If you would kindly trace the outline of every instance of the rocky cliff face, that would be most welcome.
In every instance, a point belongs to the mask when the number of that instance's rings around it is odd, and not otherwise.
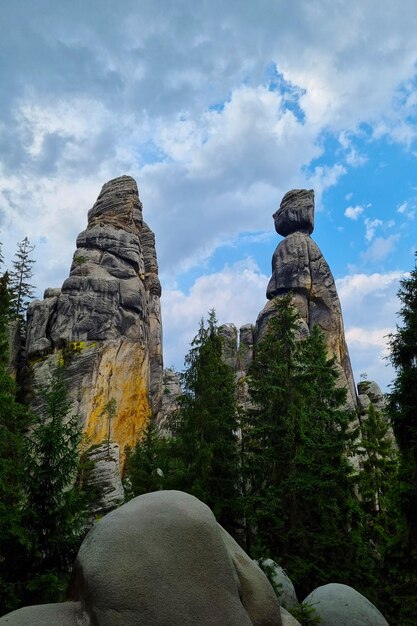
[[[319,248],[310,236],[314,228],[314,190],[292,190],[285,195],[278,210],[274,215],[275,230],[285,238],[277,246],[272,259],[272,276],[267,288],[267,297],[269,301],[292,290],[295,304],[305,325],[306,333],[316,324],[323,330],[329,357],[335,357],[340,374],[340,383],[346,386],[348,391],[348,402],[352,407],[356,406],[356,393],[349,355],[345,339],[341,308],[333,276],[330,269]],[[256,336],[260,334],[273,310],[273,305],[270,301],[259,315],[256,326]]]
[[[28,315],[27,356],[33,365],[35,380],[44,380],[59,362],[65,363],[65,374],[71,397],[82,420],[90,444],[98,444],[106,439],[109,419],[108,402],[114,398],[115,410],[111,420],[111,439],[119,445],[123,455],[125,444],[134,445],[152,412],[156,415],[160,409],[162,386],[162,337],[160,307],[161,290],[158,275],[154,235],[142,219],[142,208],[135,179],[123,176],[106,183],[89,213],[87,227],[78,237],[69,277],[65,280],[61,289],[46,289],[43,301],[35,301],[30,305]]]

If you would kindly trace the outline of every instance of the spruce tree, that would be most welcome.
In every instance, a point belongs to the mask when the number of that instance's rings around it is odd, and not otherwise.
[[[146,428],[141,438],[131,450],[127,449],[126,460],[126,478],[127,476],[126,489],[128,495],[132,497],[159,490],[164,487],[164,478],[168,470],[167,463],[167,451],[169,444],[167,440],[160,435],[154,419],[150,419]]]
[[[29,302],[33,296],[34,292],[34,287],[30,281],[33,275],[33,265],[35,261],[29,257],[36,247],[30,244],[29,240],[26,236],[21,243],[18,243],[18,247],[13,264],[13,269],[10,275],[11,307],[11,312],[12,316],[24,322],[27,307]]]
[[[366,550],[356,532],[358,525],[358,508],[353,496],[352,469],[347,459],[350,438],[348,426],[351,415],[344,407],[346,391],[337,386],[338,374],[333,360],[328,360],[321,332],[315,327],[308,338],[300,341],[298,315],[291,302],[293,297],[289,294],[277,300],[276,315],[270,320],[267,332],[256,347],[249,386],[253,407],[248,413],[246,431],[246,481],[249,486],[247,498],[247,512],[253,531],[251,551],[255,557],[271,557],[286,569],[300,593],[304,594],[315,587],[330,581],[351,584],[360,577],[357,571]]]
[[[396,333],[390,336],[390,359],[396,371],[396,375],[389,398],[389,411],[399,451],[398,487],[395,491],[391,515],[397,516],[397,531],[386,553],[385,564],[394,619],[402,626],[414,626],[417,622],[417,267],[413,268],[409,277],[402,280],[398,295],[401,302],[400,314],[402,318],[402,325],[397,327]]]
[[[372,541],[375,546],[385,542],[384,535],[384,528],[389,526],[387,515],[392,492],[396,485],[398,455],[392,437],[392,432],[388,421],[371,402],[365,417],[361,421],[361,437],[356,449],[356,454],[359,460],[359,471],[356,481],[362,509],[365,514],[367,528]]]
[[[171,467],[167,486],[180,489],[192,494],[207,504],[213,511],[218,521],[230,531],[234,532],[238,515],[239,489],[239,458],[237,444],[237,416],[235,392],[234,373],[222,360],[222,339],[219,333],[214,311],[210,311],[206,325],[202,319],[198,333],[191,344],[191,348],[185,360],[186,368],[181,377],[183,392],[178,399],[178,409],[171,420],[170,426],[173,437],[170,444]]]
[[[43,407],[36,412],[29,439],[29,450],[25,470],[26,506],[25,510],[26,522],[31,534],[31,549],[27,587],[29,592],[27,602],[50,602],[59,600],[83,533],[85,518],[85,504],[75,480],[77,475],[82,434],[78,421],[78,415],[71,415],[71,405],[61,372],[59,368],[47,385],[39,389],[39,394],[43,399]]]
[[[390,359],[396,371],[396,375],[389,398],[389,407],[392,423],[400,454],[401,507],[407,524],[407,536],[406,540],[410,548],[417,552],[417,268],[414,268],[409,277],[402,280],[398,295],[402,304],[400,312],[403,322],[403,326],[397,326],[397,332],[390,337]]]
[[[16,608],[21,605],[23,594],[23,579],[26,562],[26,552],[29,541],[29,533],[25,527],[23,517],[24,495],[24,470],[27,440],[25,435],[30,421],[28,409],[15,401],[16,391],[14,382],[6,371],[7,359],[7,327],[9,308],[8,276],[6,272],[0,279],[0,615]]]

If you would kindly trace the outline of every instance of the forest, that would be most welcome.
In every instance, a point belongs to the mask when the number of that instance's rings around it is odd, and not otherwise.
[[[214,309],[201,322],[185,360],[180,393],[166,429],[162,432],[151,417],[140,441],[127,451],[124,485],[127,499],[161,489],[178,489],[194,495],[210,507],[219,522],[259,564],[271,558],[288,573],[300,598],[326,582],[344,582],[365,595],[380,609],[393,626],[414,626],[417,622],[417,268],[400,282],[400,322],[390,340],[390,360],[397,372],[383,413],[370,404],[367,417],[357,428],[357,415],[346,407],[346,390],[338,386],[334,359],[328,359],[322,334],[316,326],[308,337],[300,338],[298,319],[290,294],[276,298],[274,313],[262,338],[255,346],[253,361],[246,377],[237,379],[223,357],[223,342]],[[53,377],[36,390],[44,399],[42,411],[31,406],[31,368],[26,369],[24,379],[13,380],[8,371],[8,330],[11,323],[17,323],[24,338],[26,306],[33,296],[31,243],[25,238],[18,248],[12,271],[1,273],[0,284],[0,615],[25,605],[63,600],[73,561],[88,527],[89,493],[84,484],[83,435],[76,415],[71,414],[71,405],[62,375],[68,361],[64,357]],[[295,614],[302,624],[317,623],[310,607],[301,607]]]

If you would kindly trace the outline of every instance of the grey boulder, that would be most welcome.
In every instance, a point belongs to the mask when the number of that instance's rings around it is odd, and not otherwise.
[[[388,623],[380,612],[368,599],[351,587],[343,584],[335,583],[331,583],[326,585],[319,587],[312,592],[305,598],[304,603],[312,605],[320,618],[320,626],[389,626]]]
[[[76,561],[70,595],[72,600],[79,600],[89,611],[92,622],[101,626],[135,626],[139,624],[158,626],[226,625],[231,626],[280,625],[279,604],[275,604],[275,614],[266,611],[252,620],[241,600],[242,586],[246,597],[250,596],[251,588],[246,589],[225,545],[222,532],[209,508],[194,497],[178,491],[167,491],[148,494],[138,497],[109,514],[92,529],[83,542]]]
[[[12,612],[0,618],[0,624],[11,626],[88,626],[90,622],[84,620],[83,612],[80,603],[76,602],[60,603],[25,607]]]
[[[299,604],[298,601],[293,583],[281,567],[271,559],[264,559],[261,564],[264,571],[267,567],[270,572],[270,578],[275,588],[281,606],[288,610]]]
[[[170,626],[282,626],[280,607],[272,587],[261,570],[217,523],[210,509],[193,496],[177,491],[161,491],[140,496],[108,514],[93,527],[83,542],[76,560],[67,603],[25,608],[0,618],[0,624],[11,624],[15,626],[37,626],[42,624],[64,626]]]

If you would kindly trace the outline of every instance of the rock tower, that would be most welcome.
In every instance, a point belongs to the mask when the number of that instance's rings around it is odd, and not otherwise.
[[[356,404],[356,392],[347,345],[346,345],[341,308],[334,279],[328,264],[319,248],[310,236],[314,229],[314,190],[291,190],[283,197],[280,207],[273,216],[276,232],[284,237],[275,250],[272,260],[272,275],[267,288],[266,296],[269,301],[257,319],[257,336],[261,333],[266,322],[273,313],[274,307],[271,299],[292,291],[293,299],[306,326],[306,331],[312,329],[317,324],[323,332],[329,357],[335,357],[340,374],[340,383],[347,387],[347,400],[352,409]]]
[[[65,362],[64,375],[73,401],[90,444],[100,444],[106,439],[108,430],[108,402],[113,401],[114,415],[111,421],[111,440],[118,444],[122,453],[126,444],[134,445],[152,413],[156,416],[160,408],[162,387],[162,336],[160,306],[160,289],[154,235],[142,218],[142,208],[135,180],[128,175],[106,182],[89,214],[87,228],[78,236],[69,277],[63,282],[62,289],[46,289],[43,300],[31,303],[28,314],[27,355],[34,368],[35,381],[44,381],[59,363]]]

